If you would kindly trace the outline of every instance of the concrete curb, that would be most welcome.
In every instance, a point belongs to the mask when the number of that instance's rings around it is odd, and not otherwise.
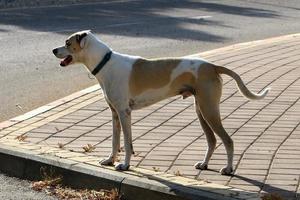
[[[41,146],[23,142],[9,142],[2,140],[0,150],[0,159],[1,161],[0,170],[5,173],[20,178],[32,180],[38,180],[42,179],[41,168],[55,174],[63,176],[63,184],[79,188],[83,188],[99,189],[97,188],[109,189],[116,188],[123,197],[127,200],[145,199],[146,200],[166,200],[170,199],[179,200],[198,200],[203,199],[207,200],[220,199],[228,200],[239,199],[258,199],[256,194],[245,192],[234,188],[181,177],[177,177],[174,175],[150,171],[142,169],[134,168],[130,171],[126,172],[118,172],[109,167],[103,168],[96,164],[98,162],[91,162],[95,164],[82,163],[62,157],[58,157],[58,152],[65,151],[71,153],[68,151],[50,147],[46,150]],[[83,156],[86,154],[78,153],[72,153]]]

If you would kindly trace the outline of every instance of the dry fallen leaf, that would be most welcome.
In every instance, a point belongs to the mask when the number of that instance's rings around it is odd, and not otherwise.
[[[14,138],[17,140],[20,141],[25,141],[28,136],[24,135],[20,135]]]
[[[65,148],[64,147],[64,144],[60,143],[58,143],[58,147],[61,149]]]
[[[38,181],[33,183],[31,188],[37,191],[43,191],[49,195],[55,196],[59,199],[66,200],[74,199],[73,200],[81,199],[79,200],[120,200],[120,196],[117,190],[116,189],[108,190],[98,190],[78,189],[73,189],[68,187],[64,187],[56,182],[56,180],[51,181],[47,180],[49,181]]]
[[[50,168],[50,169],[44,167],[40,169],[41,173],[41,177],[42,176],[44,180],[40,181],[37,181],[32,183],[32,189],[33,189],[37,191],[43,191],[49,195],[55,196],[59,199],[64,200],[119,200],[122,198],[121,197],[116,189],[108,190],[104,190],[100,189],[100,190],[77,189],[75,189],[67,187],[61,185],[63,178],[63,177],[59,175],[55,175],[55,173],[54,169]]]
[[[135,152],[134,157],[138,157],[141,153],[142,152],[136,153],[138,152]]]
[[[120,147],[119,150],[119,152],[125,152],[124,147]]]
[[[159,172],[160,170],[160,168],[156,167],[152,167],[155,172]]]
[[[62,178],[61,177],[58,177],[48,180],[34,182],[32,185],[32,189],[39,191],[40,191],[50,186],[57,186],[62,180]]]
[[[87,153],[91,152],[96,149],[96,147],[90,144],[87,144],[87,146],[82,147],[85,153],[86,152]]]
[[[181,172],[178,170],[174,172],[174,175],[178,176],[182,176]]]
[[[24,112],[24,111],[21,105],[17,104],[15,106],[23,112]]]

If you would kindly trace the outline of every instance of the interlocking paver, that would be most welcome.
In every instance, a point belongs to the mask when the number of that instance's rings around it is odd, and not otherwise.
[[[288,199],[299,199],[300,149],[300,130],[299,126],[300,116],[299,90],[300,86],[300,34],[284,37],[230,47],[203,53],[203,57],[218,64],[222,64],[238,73],[252,91],[259,91],[267,86],[271,86],[272,90],[264,100],[252,102],[244,98],[238,91],[233,80],[228,77],[223,77],[224,86],[220,107],[224,126],[235,142],[235,154],[234,161],[235,175],[231,177],[219,175],[218,170],[226,164],[226,155],[224,147],[218,138],[217,147],[209,165],[210,171],[201,171],[194,169],[193,164],[203,158],[206,150],[206,140],[194,110],[193,97],[183,100],[178,97],[168,99],[146,108],[133,113],[132,124],[134,146],[136,154],[132,159],[132,165],[151,170],[170,173],[176,178],[175,174],[198,180],[205,180],[238,188],[249,191],[249,200],[252,193],[276,192]],[[56,149],[47,148],[47,146],[59,147],[58,143],[62,144],[64,149],[75,151],[70,153],[57,153],[57,156],[69,158],[77,162],[84,162],[98,165],[95,157],[105,157],[110,153],[111,145],[111,113],[98,86],[41,108],[22,119],[22,115],[17,122],[2,123],[0,127],[7,127],[0,131],[1,140],[15,140],[15,137],[22,134],[27,136],[25,141],[42,145],[45,152],[56,152]],[[74,152],[83,152],[82,147],[88,144],[95,145],[96,149],[84,156],[76,156]],[[123,151],[120,156],[125,156]]]

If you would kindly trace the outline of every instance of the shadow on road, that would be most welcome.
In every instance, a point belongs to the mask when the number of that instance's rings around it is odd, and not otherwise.
[[[0,14],[0,24],[5,25],[12,25],[20,27],[24,29],[37,31],[54,32],[62,34],[68,33],[84,29],[91,29],[95,32],[103,34],[109,34],[133,37],[149,37],[185,39],[215,42],[221,42],[227,39],[221,35],[213,34],[206,30],[206,27],[213,26],[221,26],[227,28],[235,28],[226,25],[212,18],[198,18],[194,16],[188,17],[180,17],[183,8],[185,16],[188,14],[202,16],[207,16],[209,12],[223,13],[243,16],[269,18],[279,17],[275,11],[260,9],[244,6],[226,5],[222,3],[198,2],[187,0],[168,2],[170,1],[148,1],[113,2],[108,3],[100,2],[95,4],[66,6],[61,7],[16,9],[10,10],[2,10]],[[170,10],[175,11],[178,9],[176,16],[169,14]],[[190,25],[196,25],[201,27],[197,30]],[[6,31],[3,27],[0,32]]]

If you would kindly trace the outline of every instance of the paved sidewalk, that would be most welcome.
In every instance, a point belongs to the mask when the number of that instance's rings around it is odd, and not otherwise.
[[[250,194],[277,193],[286,199],[300,200],[300,129],[299,125],[300,119],[300,34],[286,36],[259,41],[235,45],[199,54],[203,58],[232,69],[240,75],[250,89],[257,92],[268,86],[273,88],[265,99],[258,101],[250,101],[246,99],[238,92],[234,81],[227,76],[223,77],[224,83],[221,110],[223,123],[228,133],[232,136],[235,145],[234,166],[234,176],[221,176],[217,171],[226,164],[226,156],[224,146],[219,142],[209,165],[209,170],[203,171],[196,170],[193,166],[196,161],[202,160],[206,149],[206,140],[194,111],[193,98],[183,100],[179,97],[168,99],[145,109],[133,112],[133,127],[134,149],[136,154],[132,159],[132,165],[137,167],[178,177],[184,177],[188,180],[194,179],[216,184],[240,189]],[[14,144],[19,147],[26,144],[36,144],[40,147],[55,147],[63,151],[58,156],[79,162],[97,165],[97,161],[109,154],[111,149],[111,113],[98,86],[94,86],[85,90],[6,122],[0,123],[0,142],[7,145]],[[94,149],[85,156],[83,148],[93,144]],[[123,151],[120,158],[123,159]]]

